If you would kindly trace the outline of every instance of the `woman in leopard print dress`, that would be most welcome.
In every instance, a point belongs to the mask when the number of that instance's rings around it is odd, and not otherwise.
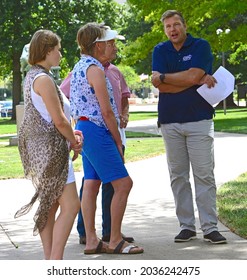
[[[55,34],[48,30],[39,30],[34,34],[30,44],[28,61],[31,67],[25,78],[24,85],[24,117],[19,132],[19,150],[23,165],[25,176],[31,179],[36,191],[30,202],[24,206],[16,213],[16,217],[26,214],[38,199],[39,205],[34,217],[35,225],[34,230],[34,234],[39,233],[42,241],[45,259],[62,259],[65,246],[75,218],[78,212],[80,205],[76,188],[72,161],[73,160],[76,159],[82,148],[82,136],[72,130],[69,120],[70,118],[70,109],[68,100],[55,84],[55,82],[49,72],[52,66],[58,66],[61,58],[60,47],[60,38]],[[71,161],[69,154],[72,148],[74,155]],[[55,215],[60,205],[60,212],[58,216]]]

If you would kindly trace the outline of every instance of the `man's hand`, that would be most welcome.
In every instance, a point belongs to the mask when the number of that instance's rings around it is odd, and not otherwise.
[[[120,115],[120,128],[126,128],[128,123],[129,115],[128,114],[126,115]]]
[[[209,88],[214,87],[217,82],[217,80],[212,76],[208,74],[205,74],[200,81],[199,84],[200,85],[206,84],[208,87]]]
[[[153,86],[157,88],[161,83],[160,79],[160,75],[161,73],[157,71],[153,71],[152,74],[151,81],[153,85]]]

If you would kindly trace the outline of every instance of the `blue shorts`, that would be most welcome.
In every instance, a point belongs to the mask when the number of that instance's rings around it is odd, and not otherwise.
[[[111,182],[115,180],[129,176],[122,159],[110,131],[103,127],[97,125],[90,121],[79,120],[76,125],[76,129],[82,131],[84,138],[83,148],[82,153],[82,157],[84,173],[84,178],[86,179],[101,180],[103,184]]]

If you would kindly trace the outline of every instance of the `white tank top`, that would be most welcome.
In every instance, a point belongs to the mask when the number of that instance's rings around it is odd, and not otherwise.
[[[52,119],[49,113],[46,108],[45,104],[43,101],[42,97],[35,92],[33,88],[33,84],[35,80],[36,79],[40,76],[44,75],[48,76],[48,75],[44,73],[41,73],[37,75],[33,81],[31,88],[31,96],[33,104],[37,110],[38,110],[41,115],[46,121],[50,122],[53,120]],[[64,111],[65,115],[69,122],[70,122],[70,105],[69,101],[66,96],[62,93],[62,96],[64,104]],[[70,157],[69,158],[69,165],[68,176],[66,184],[68,184],[74,182],[75,182],[75,178],[74,173],[72,161]]]
[[[52,119],[43,101],[42,97],[35,92],[33,88],[33,84],[32,83],[31,90],[31,96],[33,104],[37,110],[38,110],[41,115],[46,121],[51,122],[52,120]],[[64,111],[65,115],[70,122],[70,105],[69,101],[63,93],[62,92],[62,96],[64,104]],[[37,75],[33,81],[33,83],[39,77],[43,75],[45,75],[49,77],[50,76],[44,73],[41,73]]]

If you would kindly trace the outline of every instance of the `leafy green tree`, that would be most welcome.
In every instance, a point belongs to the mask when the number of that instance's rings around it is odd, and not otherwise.
[[[126,48],[123,63],[130,65],[137,63],[145,57],[149,57],[155,45],[160,42],[166,40],[160,18],[164,11],[168,9],[176,9],[182,12],[186,20],[189,32],[196,37],[203,37],[209,41],[216,58],[214,68],[218,67],[221,63],[223,51],[226,56],[226,67],[234,73],[236,77],[241,77],[242,80],[247,80],[247,65],[246,61],[247,57],[247,43],[246,39],[247,25],[247,1],[242,0],[237,2],[233,0],[194,0],[193,2],[190,0],[128,0],[128,5],[139,11],[138,15],[145,20],[145,22],[151,25],[150,32],[146,32],[139,36],[132,42],[130,42]],[[220,37],[215,33],[218,28],[224,30],[229,29],[231,30],[229,34],[222,33]],[[233,104],[231,95],[228,100],[230,104]],[[149,62],[151,66],[151,58]],[[239,72],[241,68],[241,73]]]
[[[134,68],[129,66],[121,65],[122,64],[118,65],[119,70],[120,70],[124,77],[131,91],[132,90],[140,90],[141,86],[141,83],[139,75],[136,73]]]
[[[135,52],[134,61],[137,60],[145,54],[147,56],[150,51],[159,41],[166,40],[163,30],[163,27],[160,21],[161,16],[166,9],[176,9],[182,12],[186,20],[189,32],[195,36],[202,37],[208,40],[210,43],[214,52],[231,50],[233,54],[236,50],[241,51],[242,47],[246,46],[247,16],[247,1],[238,1],[238,6],[234,0],[193,0],[193,6],[190,0],[145,0],[141,1],[135,0],[127,0],[128,4],[139,11],[139,16],[145,19],[145,21],[151,24],[150,32],[146,32],[137,38],[138,44],[133,43],[132,51]],[[231,30],[230,35],[224,34],[221,43],[215,31],[220,28],[226,31],[227,27]],[[133,53],[129,53],[129,57],[133,55]],[[241,45],[240,49],[236,48]]]
[[[126,26],[122,27],[122,31],[126,36],[126,43],[121,53],[122,57],[122,61],[127,65],[131,65],[139,75],[143,73],[149,73],[151,70],[151,66],[150,62],[152,53],[151,52],[153,45],[150,49],[149,53],[145,52],[142,54],[141,52],[135,53],[135,50],[142,47],[143,40],[140,42],[139,38],[142,38],[146,33],[150,34],[152,24],[146,21],[138,9],[134,6],[129,7],[127,4],[124,8],[125,25]],[[145,49],[149,42],[145,42]]]
[[[54,31],[61,37],[62,41],[63,54],[64,58],[62,62],[63,67],[71,68],[78,58],[79,54],[76,42],[76,34],[79,27],[87,22],[95,21],[96,22],[104,22],[113,28],[118,28],[122,24],[123,18],[120,16],[122,7],[112,0],[82,0],[78,1],[74,0],[22,0],[18,1],[14,0],[1,0],[0,5],[0,10],[1,14],[0,21],[0,76],[12,72],[13,78],[13,104],[14,108],[21,100],[21,86],[22,78],[20,70],[20,58],[24,45],[28,43],[36,30],[41,29],[49,29]],[[13,110],[13,115],[12,119],[16,119],[15,110]],[[65,74],[65,70],[62,74]]]

